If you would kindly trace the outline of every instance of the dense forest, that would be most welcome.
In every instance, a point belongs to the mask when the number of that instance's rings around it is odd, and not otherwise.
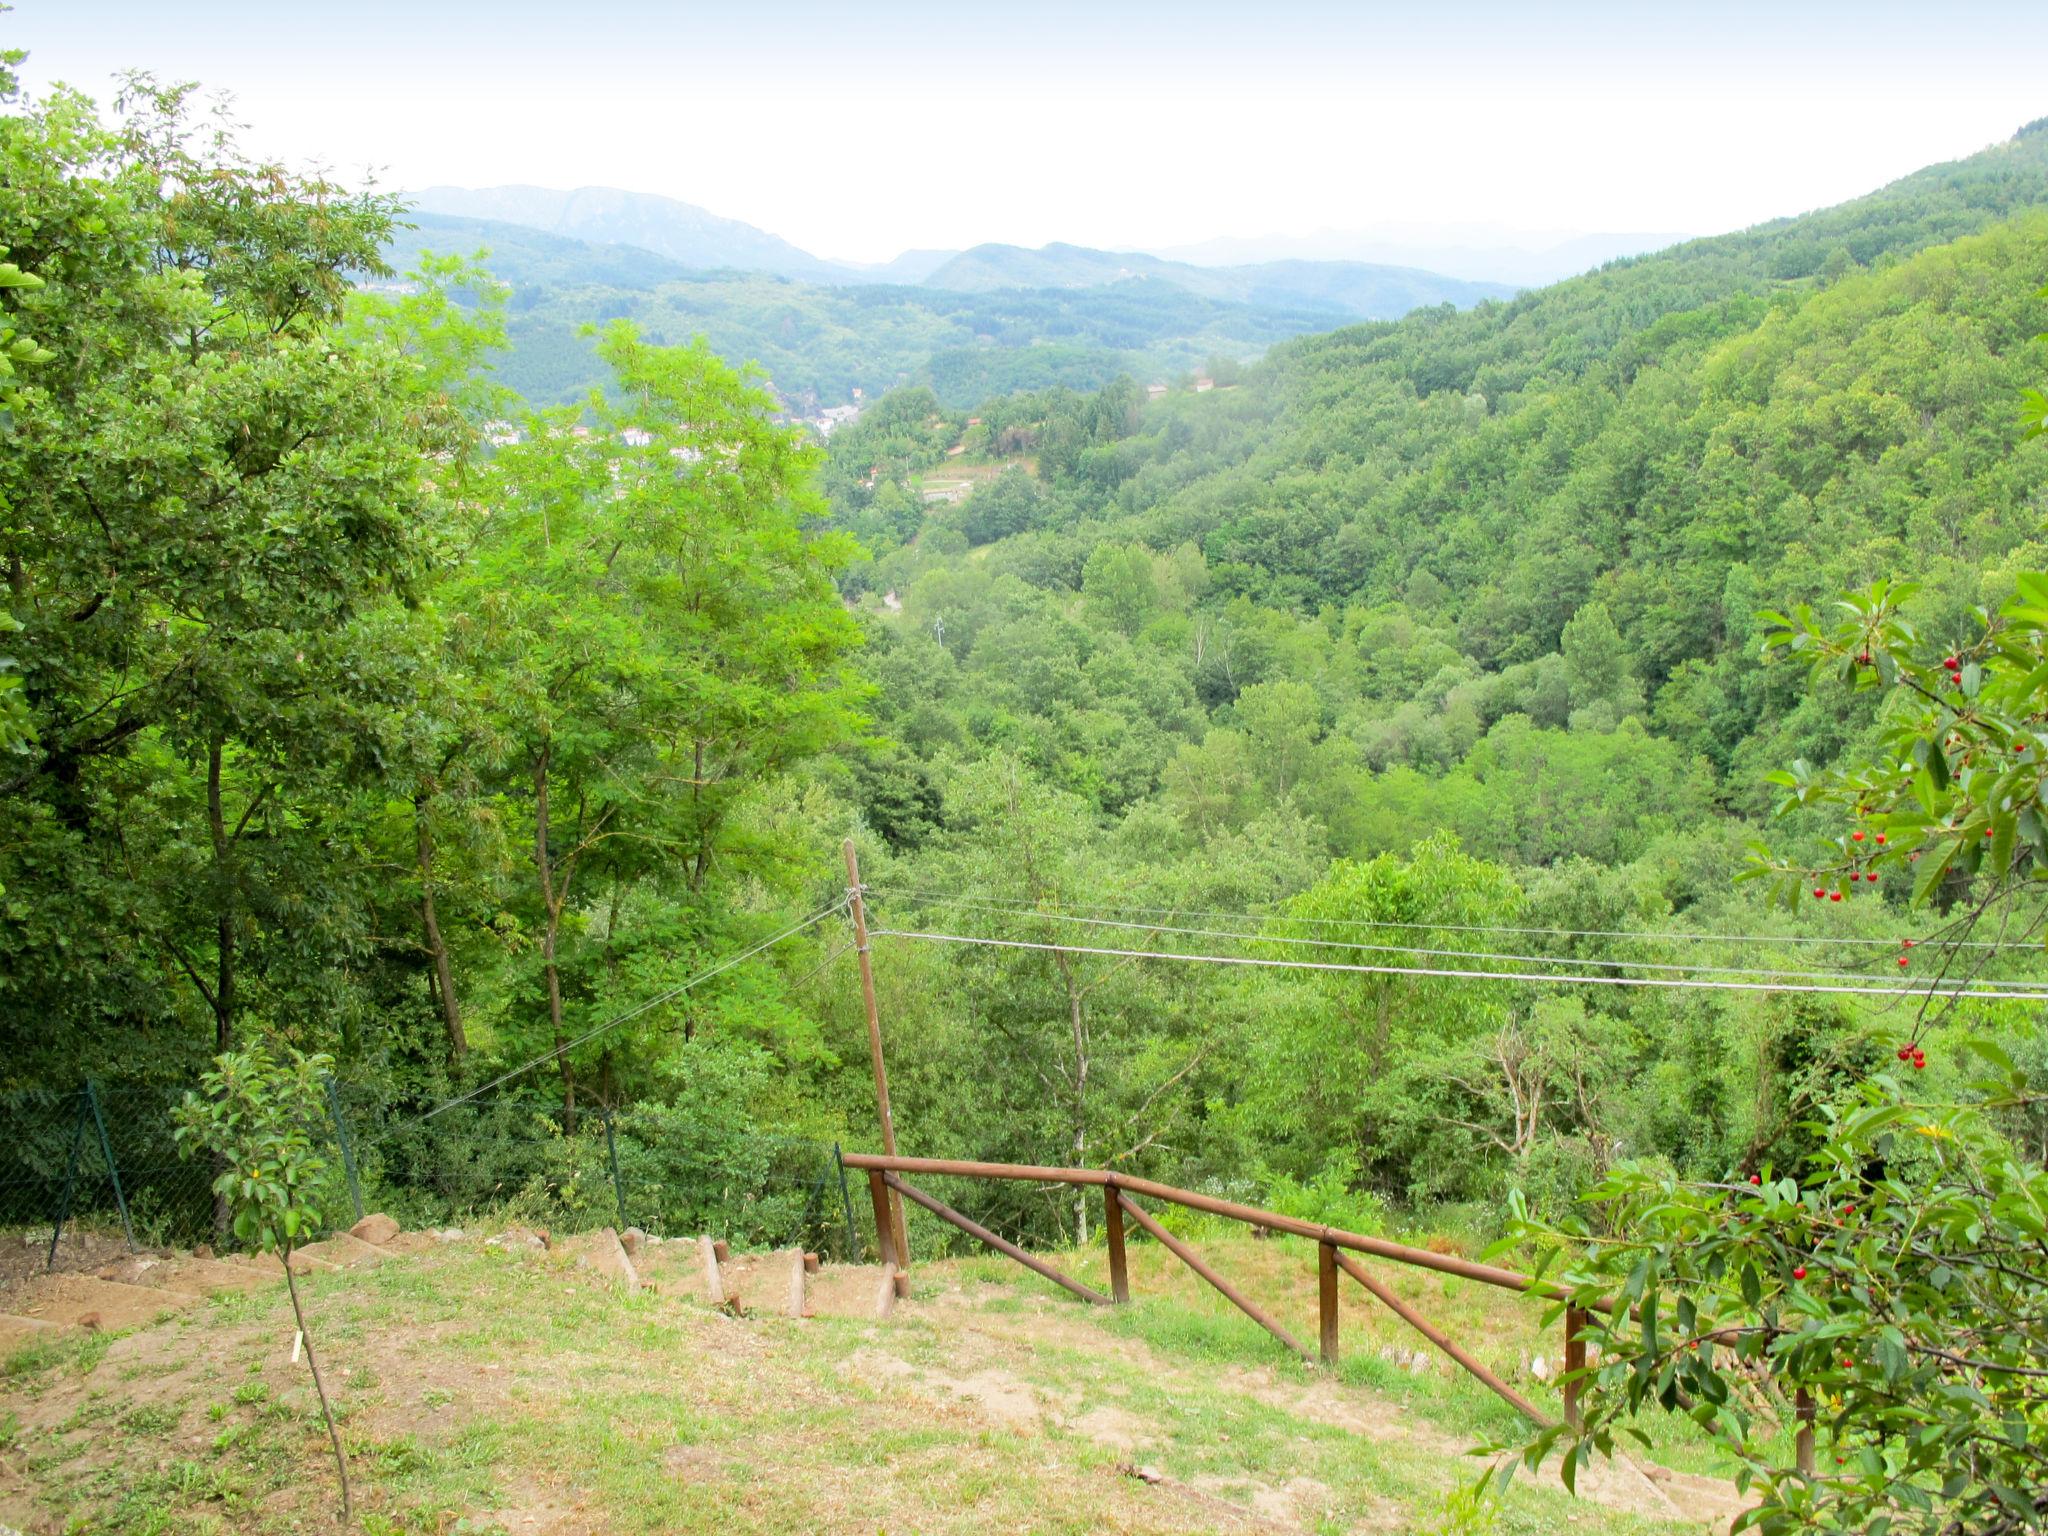
[[[1911,573],[1920,626],[1947,635],[2036,564],[2048,445],[2020,440],[2015,402],[2043,370],[2037,285],[2048,260],[2048,134],[2037,130],[1837,209],[1632,260],[1528,296],[1292,341],[1213,391],[1148,401],[1134,382],[991,397],[971,416],[916,388],[890,396],[821,451],[768,422],[759,390],[701,348],[667,348],[620,320],[593,342],[612,382],[491,452],[477,424],[513,409],[489,369],[510,324],[503,286],[462,257],[428,258],[407,284],[354,291],[403,211],[208,149],[175,91],[112,129],[76,96],[18,104],[6,122],[15,366],[7,472],[15,743],[0,845],[10,1086],[99,1074],[187,1082],[210,1052],[257,1032],[336,1049],[348,1074],[419,1102],[560,1043],[835,897],[839,838],[862,844],[879,923],[1039,942],[1109,936],[1236,951],[1258,933],[1647,965],[1704,962],[1691,932],[1738,934],[1711,961],[1797,967],[1807,939],[1894,939],[1915,923],[1895,889],[1788,915],[1735,879],[1770,808],[1770,769],[1868,751],[1878,719],[1867,696],[1764,663],[1760,611]],[[1844,999],[1148,966],[1048,949],[963,950],[885,941],[877,963],[911,1145],[1027,1160],[1120,1158],[1185,1183],[1419,1206],[1493,1201],[1510,1184],[1563,1199],[1620,1146],[1706,1171],[1792,1145],[1813,1075],[1844,1070],[1885,1012]],[[830,923],[521,1080],[564,1101],[681,1105],[734,1126],[865,1140],[862,1021]],[[919,477],[961,461],[990,472],[962,502],[924,501]],[[1821,964],[1872,971],[1892,957],[1843,942]],[[1542,1115],[1512,1109],[1527,1073],[1545,1078]]]
[[[1787,946],[1725,945],[1714,960],[1797,965],[1801,940],[1914,932],[1900,892],[1788,917],[1734,882],[1776,796],[1768,771],[1871,750],[1878,712],[1849,686],[1764,664],[1762,611],[1911,573],[1922,630],[1960,637],[1973,604],[1998,606],[2018,569],[2038,567],[2048,444],[2020,441],[2016,402],[2043,369],[2048,135],[2036,129],[1970,160],[1929,170],[1847,207],[1621,264],[1518,300],[1292,342],[1231,390],[1140,405],[1132,388],[991,402],[972,429],[927,397],[893,399],[833,443],[835,516],[878,556],[848,587],[896,594],[868,657],[885,748],[858,759],[853,795],[888,844],[906,923],[1076,936],[999,910],[1051,905],[1654,934],[1659,929],[1786,935]],[[1571,1182],[1618,1142],[1708,1172],[1785,1142],[1812,1074],[1841,1069],[1878,1019],[1835,999],[1714,998],[1598,987],[1536,995],[1397,980],[1337,983],[1137,973],[1107,964],[1087,1003],[1104,1020],[1084,1108],[1074,1087],[1011,1110],[1005,1153],[1044,1155],[1048,1141],[1170,1143],[1189,1178],[1245,1169],[1423,1200],[1477,1200],[1511,1178]],[[930,958],[970,1000],[971,1024],[945,1020],[956,995],[934,981],[896,1003],[934,1014],[911,1037],[951,1045],[913,1124],[946,1112],[937,1084],[989,1083],[974,1122],[986,1126],[1001,1083],[1077,1060],[1031,1021],[1063,1018],[1072,978],[1025,954]],[[963,504],[926,513],[899,488],[956,437],[1019,462]],[[1510,1026],[1561,1080],[1545,1124],[1508,1134],[1497,1046]],[[1676,961],[1688,946],[1534,935],[1507,948]],[[1817,832],[1818,813],[1800,813],[1780,835]],[[959,909],[910,892],[986,899]]]

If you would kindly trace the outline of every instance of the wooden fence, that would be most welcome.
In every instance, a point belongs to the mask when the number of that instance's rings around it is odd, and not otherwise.
[[[894,1295],[907,1295],[909,1254],[895,1193],[1092,1304],[1113,1305],[1130,1301],[1125,1244],[1125,1217],[1138,1225],[1293,1352],[1312,1362],[1334,1367],[1339,1357],[1339,1275],[1349,1275],[1387,1308],[1537,1426],[1548,1426],[1550,1419],[1367,1270],[1355,1255],[1364,1255],[1565,1303],[1562,1387],[1566,1419],[1576,1425],[1586,1354],[1581,1334],[1589,1310],[1609,1311],[1616,1303],[1608,1297],[1577,1304],[1563,1287],[1511,1270],[1322,1225],[1128,1175],[1102,1170],[991,1163],[848,1153],[844,1165],[868,1173],[882,1262],[892,1270]],[[977,1179],[996,1179],[1102,1187],[1111,1294],[1104,1296],[907,1182],[908,1174]],[[1318,1248],[1319,1341],[1312,1352],[1136,1202],[1141,1199],[1161,1201],[1316,1241]]]

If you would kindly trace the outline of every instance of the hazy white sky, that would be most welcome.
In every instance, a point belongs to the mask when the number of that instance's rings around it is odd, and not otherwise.
[[[906,248],[998,241],[1146,248],[1222,235],[1478,222],[1541,230],[1714,232],[1852,197],[1929,162],[1967,154],[2048,112],[2048,44],[2037,5],[1957,3],[1490,4],[1115,3],[738,5],[440,0],[17,0],[0,37],[31,50],[30,85],[61,79],[105,96],[113,72],[134,66],[232,91],[253,148],[355,174],[376,166],[387,185],[600,184],[668,194],[768,229],[820,255],[876,261]]]

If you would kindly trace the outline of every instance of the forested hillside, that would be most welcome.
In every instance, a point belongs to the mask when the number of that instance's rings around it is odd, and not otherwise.
[[[857,797],[898,858],[907,924],[1115,945],[1024,913],[1058,905],[1134,922],[1231,929],[1277,902],[1311,924],[1368,920],[1534,930],[1494,946],[1529,953],[1771,964],[1769,948],[1626,944],[1550,931],[1785,933],[1784,965],[1813,937],[1912,933],[1902,891],[1787,917],[1732,883],[1777,794],[1763,775],[1799,757],[1822,763],[1875,746],[1871,697],[1763,662],[1759,611],[1902,575],[1925,581],[1911,611],[1927,635],[1962,637],[1970,605],[2002,601],[2016,569],[2040,565],[2048,444],[2021,441],[2016,402],[2048,366],[2040,283],[2047,270],[2048,135],[2036,132],[1839,209],[1685,247],[1464,314],[1440,311],[1288,344],[1233,389],[1144,405],[1132,388],[989,402],[975,427],[911,397],[890,401],[833,445],[837,515],[878,557],[852,576],[879,617],[877,722],[895,747],[858,765]],[[1847,1062],[1867,1018],[1847,1001],[1633,994],[1614,986],[1536,995],[1395,979],[1302,982],[1101,967],[1083,986],[1103,1029],[1081,1095],[1073,1048],[1034,1033],[1065,1011],[1071,980],[1027,951],[920,957],[969,996],[971,1024],[954,1025],[936,979],[914,1037],[948,1046],[939,1082],[995,1085],[1035,1072],[1068,1074],[1060,1093],[1008,1111],[1010,1154],[1066,1139],[1184,1147],[1197,1172],[1252,1166],[1409,1199],[1470,1198],[1562,1159],[1583,1173],[1616,1141],[1707,1171],[1782,1144],[1800,1084],[1825,1061]],[[922,507],[907,492],[957,437],[972,457],[1017,465],[956,506]],[[1507,1132],[1504,1027],[1553,1074],[1546,1128]],[[1850,944],[1822,962],[1876,969],[1893,957]],[[1321,935],[1397,945],[1402,935],[1337,927]],[[1803,812],[1778,834],[1796,839],[1820,818]]]
[[[411,210],[385,241],[384,257],[399,274],[411,270],[426,253],[478,255],[508,287],[507,350],[493,365],[498,378],[524,400],[540,406],[575,399],[604,376],[588,327],[630,318],[651,337],[681,344],[700,334],[730,363],[764,365],[781,396],[802,406],[838,405],[900,385],[929,386],[947,404],[965,409],[990,396],[1054,386],[1094,390],[1124,373],[1161,380],[1259,355],[1272,343],[1365,316],[1394,316],[1431,303],[1469,304],[1512,291],[1498,284],[1460,282],[1424,272],[1335,261],[1209,269],[1068,247],[1036,252],[986,246],[954,258],[913,286],[829,267],[750,259],[750,246],[667,241],[663,250],[704,252],[722,259],[700,267],[629,243],[599,243],[492,218]],[[490,199],[435,198],[430,207],[505,207]]]
[[[1163,379],[1201,368],[1212,358],[1234,360],[1333,323],[1329,305],[1278,299],[1258,304],[1204,297],[1170,285],[1133,282],[1087,289],[1013,289],[971,293],[923,287],[807,283],[761,272],[692,270],[631,246],[593,244],[490,221],[413,213],[385,239],[384,256],[397,272],[410,271],[426,253],[478,255],[507,286],[506,349],[492,363],[494,377],[529,404],[550,405],[579,398],[606,374],[588,327],[629,318],[651,338],[681,345],[701,334],[731,364],[760,363],[782,397],[800,406],[838,405],[903,384],[929,386],[951,405],[967,407],[989,395],[1056,385],[1092,390],[1124,373]]]

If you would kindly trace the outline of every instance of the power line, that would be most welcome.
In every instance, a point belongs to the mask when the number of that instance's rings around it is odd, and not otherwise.
[[[1373,944],[1354,941],[1272,935],[1088,917],[1058,912],[1035,911],[1014,914],[1047,921],[1142,932],[1285,945],[1449,959],[1463,958],[1516,964],[1559,965],[1672,973],[1764,977],[1792,980],[1839,980],[1868,982],[1877,979],[1868,973],[1842,970],[1802,971],[1761,967],[1649,962],[1602,958],[1546,956],[1478,950],[1433,948],[1401,944]],[[2048,997],[2048,981],[1999,980],[1996,985]]]
[[[1140,960],[1154,960],[1310,971],[1528,982],[1555,985],[1589,985],[1775,993],[1814,993],[1901,998],[1933,996],[1987,1000],[2041,1001],[2038,993],[1998,991],[1980,984],[1930,984],[1924,987],[1712,980],[1707,979],[1569,974],[1563,975],[1264,958],[1128,950],[1060,943],[1023,941],[875,927],[871,934],[923,941]]]
[[[558,1058],[602,1034],[660,1006],[844,909],[852,900],[851,892],[781,931],[609,1019],[576,1037],[464,1094],[451,1099],[387,1132],[387,1136],[421,1123],[471,1100]]]
[[[1077,902],[1069,905],[1086,912],[1192,917],[1251,922],[1287,922],[1354,928],[1572,938],[1611,938],[1647,941],[1686,941],[1737,944],[1824,944],[1899,947],[1895,940],[1855,936],[1803,935],[1754,935],[1648,930],[1589,930],[1298,916],[1279,913],[1247,913],[1175,907],[1123,906]],[[918,890],[879,888],[869,894],[940,904],[983,907],[1002,911],[1039,912],[1035,904],[956,896]],[[2038,946],[2025,942],[1954,940],[1943,947],[1995,950],[2035,950]],[[1937,941],[1916,939],[1915,945]]]

